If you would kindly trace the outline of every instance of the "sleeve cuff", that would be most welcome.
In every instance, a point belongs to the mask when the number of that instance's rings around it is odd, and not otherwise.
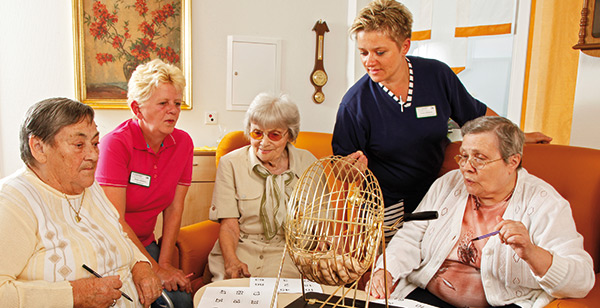
[[[563,282],[565,276],[567,276],[569,268],[568,263],[565,259],[557,255],[550,251],[553,257],[551,266],[543,277],[539,277],[532,274],[543,287],[550,289],[554,289]]]

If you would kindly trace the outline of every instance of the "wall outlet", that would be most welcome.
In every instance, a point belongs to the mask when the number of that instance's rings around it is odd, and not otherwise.
[[[210,125],[214,125],[218,124],[218,120],[217,113],[216,111],[206,111],[204,117],[204,124]]]

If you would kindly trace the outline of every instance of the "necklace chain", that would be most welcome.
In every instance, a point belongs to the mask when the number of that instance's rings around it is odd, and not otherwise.
[[[78,224],[81,221],[80,212],[82,210],[84,198],[85,198],[85,189],[84,189],[81,200],[80,205],[78,210],[75,210],[74,206],[71,203],[67,196],[63,192],[63,194],[69,205],[69,206],[75,214],[75,220]]]

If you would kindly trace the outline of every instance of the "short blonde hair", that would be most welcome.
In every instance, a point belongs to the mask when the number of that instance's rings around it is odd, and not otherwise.
[[[156,59],[149,62],[137,66],[128,83],[127,101],[130,108],[134,101],[141,105],[143,105],[153,94],[160,83],[171,83],[178,91],[182,93],[186,85],[185,77],[180,69],[174,65],[166,63],[159,59]]]
[[[276,96],[265,93],[259,93],[254,99],[247,110],[244,121],[245,134],[248,138],[250,131],[250,127],[252,123],[265,127],[274,128],[286,128],[291,142],[295,141],[298,135],[300,128],[300,117],[298,108],[296,104],[289,100],[289,98],[285,95]]]
[[[412,33],[412,28],[413,18],[411,13],[406,6],[394,0],[376,0],[371,2],[359,12],[350,29],[350,34],[355,37],[358,32],[365,31],[372,31],[381,32],[388,36],[400,46],[404,40],[411,37]]]

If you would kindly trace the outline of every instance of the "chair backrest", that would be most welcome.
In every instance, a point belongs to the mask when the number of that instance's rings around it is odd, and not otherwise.
[[[332,134],[328,133],[312,132],[306,132],[300,131],[295,142],[295,146],[309,151],[318,158],[329,156],[333,154],[331,144],[332,138]],[[224,136],[218,145],[215,155],[216,165],[218,166],[219,161],[222,156],[234,150],[249,144],[251,143],[245,136],[243,131],[233,131]]]
[[[584,236],[584,248],[593,257],[595,272],[600,272],[600,230],[595,224],[600,222],[600,150],[560,145],[526,144],[524,149],[522,166],[530,173],[542,179],[552,185],[563,197],[569,201],[578,232]],[[458,167],[453,157],[459,153],[460,142],[454,142],[447,147],[444,161],[440,175]]]

